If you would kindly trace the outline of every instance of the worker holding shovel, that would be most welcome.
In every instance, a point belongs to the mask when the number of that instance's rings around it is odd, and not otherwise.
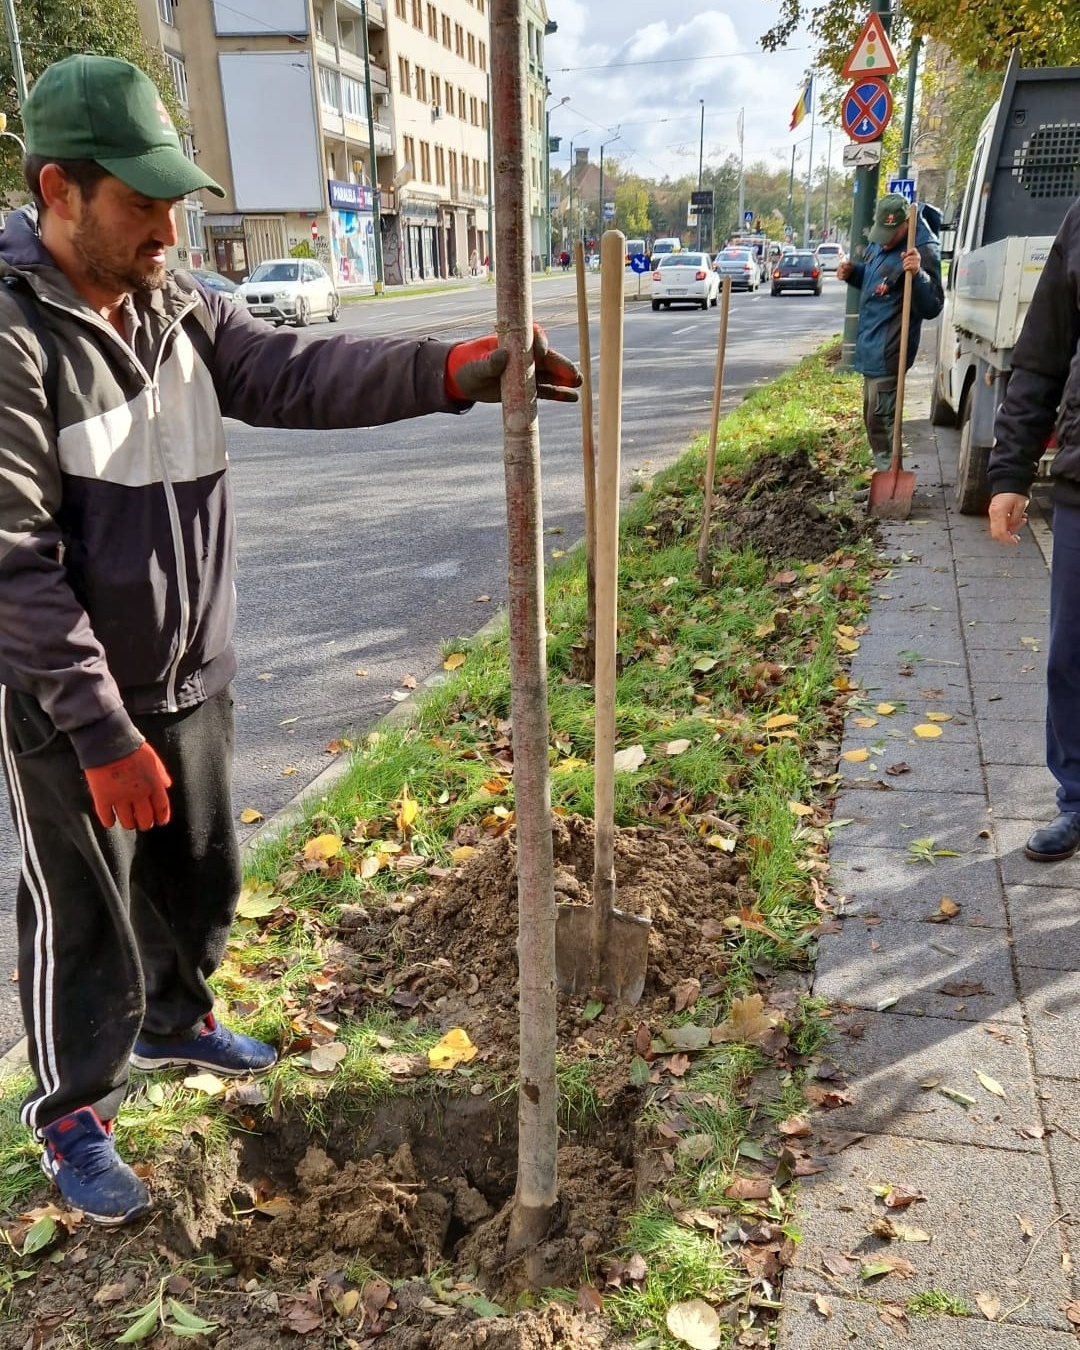
[[[910,311],[904,371],[912,366],[918,349],[922,321],[934,318],[942,311],[944,299],[941,277],[939,244],[919,211],[913,247],[906,247],[909,221],[909,202],[901,194],[887,194],[878,202],[868,244],[862,262],[845,261],[837,267],[837,278],[862,291],[853,367],[864,376],[864,420],[876,471],[890,470],[897,397],[906,272],[911,274]]]

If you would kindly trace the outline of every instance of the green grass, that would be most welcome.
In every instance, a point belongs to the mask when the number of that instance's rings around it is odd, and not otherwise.
[[[622,826],[646,821],[707,839],[733,839],[754,889],[753,924],[731,940],[725,991],[679,1019],[715,1025],[734,996],[756,987],[755,964],[807,966],[812,957],[812,930],[821,917],[813,901],[827,846],[832,768],[821,770],[822,748],[836,732],[845,650],[866,607],[874,553],[866,542],[816,564],[770,561],[749,550],[715,552],[712,585],[702,586],[695,562],[705,445],[704,437],[635,497],[624,520],[621,549],[617,746],[643,746],[642,768],[617,775],[616,816]],[[417,699],[409,723],[385,724],[358,739],[345,773],[296,823],[262,844],[249,864],[248,889],[262,888],[277,906],[272,913],[239,920],[214,985],[231,1025],[288,1045],[301,1012],[320,1006],[319,982],[334,965],[338,922],[355,906],[371,912],[423,884],[425,867],[451,865],[463,825],[488,835],[505,831],[514,806],[506,724],[510,710],[507,631],[498,625],[482,636],[445,643],[444,654],[463,652],[465,662]],[[631,1219],[623,1250],[644,1254],[650,1269],[644,1288],[622,1290],[607,1301],[616,1326],[668,1345],[663,1319],[668,1305],[691,1296],[726,1302],[746,1292],[746,1275],[711,1234],[677,1222],[668,1203],[741,1209],[723,1193],[770,1123],[802,1109],[799,1074],[783,1080],[774,1100],[752,1113],[739,1102],[745,1084],[767,1059],[748,1047],[720,1044],[696,1056],[680,1087],[696,1148],[675,1152],[668,1193],[648,1201]],[[750,396],[722,422],[718,442],[718,479],[732,478],[761,454],[804,451],[846,489],[859,486],[868,459],[859,416],[859,381],[835,372],[821,353]],[[464,1075],[405,1080],[388,1074],[384,1054],[424,1055],[438,1033],[398,1017],[386,1002],[358,1019],[332,1019],[346,1056],[332,1077],[313,1077],[301,1057],[287,1057],[262,1081],[267,1100],[300,1114],[316,1132],[334,1114],[363,1116],[391,1096],[475,1088],[511,1095],[515,1087],[480,1064]],[[547,579],[551,791],[556,809],[592,815],[593,689],[574,676],[574,645],[581,640],[586,606],[584,560],[579,548],[552,568]],[[208,1150],[224,1149],[234,1123],[177,1077],[138,1081],[119,1118],[123,1150],[139,1160],[162,1156],[197,1120]],[[0,1206],[8,1210],[40,1182],[36,1154],[16,1116],[26,1082],[0,1084]],[[585,1133],[603,1117],[604,1054],[559,1062],[560,1124]],[[791,1020],[792,1045],[798,1055],[814,1055],[829,1038],[820,1003],[805,997]],[[318,834],[338,841],[332,865],[307,867],[303,848]],[[783,1223],[790,1198],[753,1204]],[[403,854],[419,862],[419,870],[400,870]]]
[[[972,1316],[971,1310],[962,1299],[940,1290],[933,1289],[914,1295],[908,1299],[904,1305],[907,1312],[912,1315],[920,1315],[943,1314],[960,1317]]]

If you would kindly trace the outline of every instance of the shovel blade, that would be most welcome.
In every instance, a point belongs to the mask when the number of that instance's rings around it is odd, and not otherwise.
[[[868,506],[868,517],[876,519],[906,519],[910,515],[916,479],[913,471],[891,468],[875,472],[871,477]]]
[[[642,996],[647,970],[648,943],[652,920],[617,910],[612,912],[608,929],[597,952],[594,930],[594,912],[590,905],[560,905],[557,910],[556,937],[556,973],[559,990],[566,995],[585,998],[594,992],[621,1006],[635,1006]]]

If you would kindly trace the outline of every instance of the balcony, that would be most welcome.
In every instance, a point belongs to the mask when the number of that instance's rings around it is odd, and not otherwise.
[[[360,0],[338,0],[339,7],[361,15],[366,8],[369,23],[385,28],[385,12],[381,0],[367,0],[366,5]]]
[[[317,60],[322,64],[333,66],[338,65],[338,50],[335,44],[329,42],[322,38],[316,37],[314,43]]]
[[[373,60],[369,62],[370,69],[371,85],[373,93],[389,93],[389,87],[387,69]]]

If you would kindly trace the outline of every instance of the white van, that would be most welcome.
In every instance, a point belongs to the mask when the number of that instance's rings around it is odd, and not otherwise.
[[[655,268],[657,258],[662,255],[681,252],[682,248],[681,238],[673,237],[662,237],[654,241],[650,256],[653,265]]]

